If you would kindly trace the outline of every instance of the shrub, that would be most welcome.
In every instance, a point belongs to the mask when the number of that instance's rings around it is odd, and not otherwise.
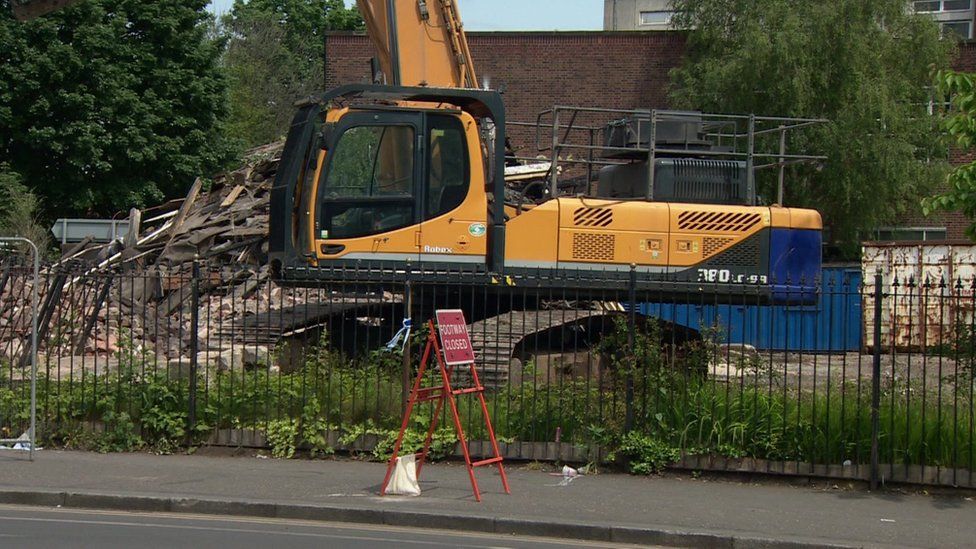
[[[615,452],[614,457],[622,456],[626,459],[628,470],[631,474],[640,475],[656,474],[680,458],[680,451],[662,440],[648,436],[638,432],[630,432],[623,436],[620,445]]]
[[[51,237],[48,229],[41,220],[41,201],[22,181],[20,175],[10,170],[6,164],[0,164],[0,236],[17,236],[29,239],[37,246],[42,256],[47,255],[51,248]],[[25,248],[20,251],[25,254],[29,251]]]

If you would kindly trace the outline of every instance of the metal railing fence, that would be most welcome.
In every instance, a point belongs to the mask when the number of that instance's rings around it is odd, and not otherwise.
[[[38,283],[41,299],[38,330],[37,432],[44,444],[107,450],[152,447],[162,452],[199,444],[269,447],[276,455],[343,450],[384,455],[395,436],[410,380],[417,366],[423,324],[437,308],[462,308],[467,316],[490,409],[505,454],[511,458],[603,463],[609,458],[654,469],[662,463],[687,468],[974,487],[974,361],[976,357],[976,280],[890,280],[870,274],[865,281],[834,278],[820,285],[820,305],[772,303],[758,288],[659,284],[557,284],[541,271],[532,279],[475,281],[463,272],[441,272],[436,282],[406,273],[378,277],[362,271],[349,282],[295,288],[277,284],[263,269],[201,264],[111,272],[78,263],[45,267]],[[28,266],[7,262],[0,287],[0,416],[22,417],[28,398],[25,351],[32,332],[25,313],[34,282]],[[481,424],[473,403],[461,401],[461,413],[478,454]],[[407,345],[391,341],[408,317],[416,328]],[[450,432],[438,433],[442,455],[454,452]],[[833,302],[825,323],[810,316]],[[861,350],[851,350],[850,332],[861,333]],[[812,334],[811,338],[779,337],[791,333]],[[413,427],[421,433],[426,422],[422,416]],[[771,342],[758,347],[742,341]]]

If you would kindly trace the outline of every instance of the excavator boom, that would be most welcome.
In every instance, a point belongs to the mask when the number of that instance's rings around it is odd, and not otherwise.
[[[479,88],[478,81],[461,20],[456,0],[358,0],[359,9],[366,23],[368,34],[376,47],[379,64],[388,84],[396,86],[441,88]]]

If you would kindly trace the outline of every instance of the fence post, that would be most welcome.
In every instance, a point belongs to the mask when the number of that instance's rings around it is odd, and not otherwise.
[[[878,488],[880,468],[879,464],[880,408],[881,356],[882,334],[881,329],[884,293],[882,273],[880,267],[875,273],[873,353],[872,384],[871,422],[870,490],[874,491]]]
[[[625,423],[624,428],[625,432],[630,432],[634,425],[634,377],[637,366],[636,345],[636,318],[637,300],[636,296],[637,276],[636,265],[631,264],[628,288],[629,313],[628,330],[628,350],[630,354],[629,361],[630,365],[625,380]]]
[[[187,426],[187,445],[191,444],[196,421],[197,397],[197,383],[199,322],[200,274],[200,263],[195,259],[192,265],[191,292],[191,315],[190,338],[189,387]]]
[[[34,456],[37,439],[37,399],[38,349],[38,336],[39,278],[40,265],[39,248],[31,240],[26,240],[34,253],[33,268],[33,282],[31,298],[32,313],[31,336],[31,391],[30,438],[30,446],[29,457],[30,461],[34,461]]]
[[[403,345],[402,362],[401,415],[405,415],[412,380],[411,371],[411,349],[410,334],[407,334]],[[413,297],[412,284],[408,277],[405,283],[404,296],[405,305],[404,310],[404,319],[412,319]]]
[[[33,463],[37,437],[36,429],[37,425],[37,390],[39,329],[38,325],[40,312],[39,292],[40,278],[40,254],[39,249],[33,241],[22,237],[0,237],[0,242],[7,243],[22,243],[29,247],[33,256],[33,275],[31,293],[31,340],[29,360],[31,368],[30,395],[29,460]]]

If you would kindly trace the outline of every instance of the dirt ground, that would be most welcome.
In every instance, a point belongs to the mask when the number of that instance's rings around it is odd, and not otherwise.
[[[867,354],[856,353],[814,354],[787,353],[783,352],[743,353],[726,351],[724,355],[719,355],[710,366],[710,376],[712,380],[738,383],[745,382],[767,382],[772,378],[776,383],[811,391],[826,387],[828,383],[835,385],[843,383],[870,385],[873,374],[874,356]],[[958,390],[967,394],[972,388],[970,373],[975,360],[926,355],[919,353],[899,353],[895,354],[882,354],[880,358],[880,371],[882,388],[886,390],[910,387],[914,391],[938,391],[941,381],[943,392],[954,392],[959,381]]]

